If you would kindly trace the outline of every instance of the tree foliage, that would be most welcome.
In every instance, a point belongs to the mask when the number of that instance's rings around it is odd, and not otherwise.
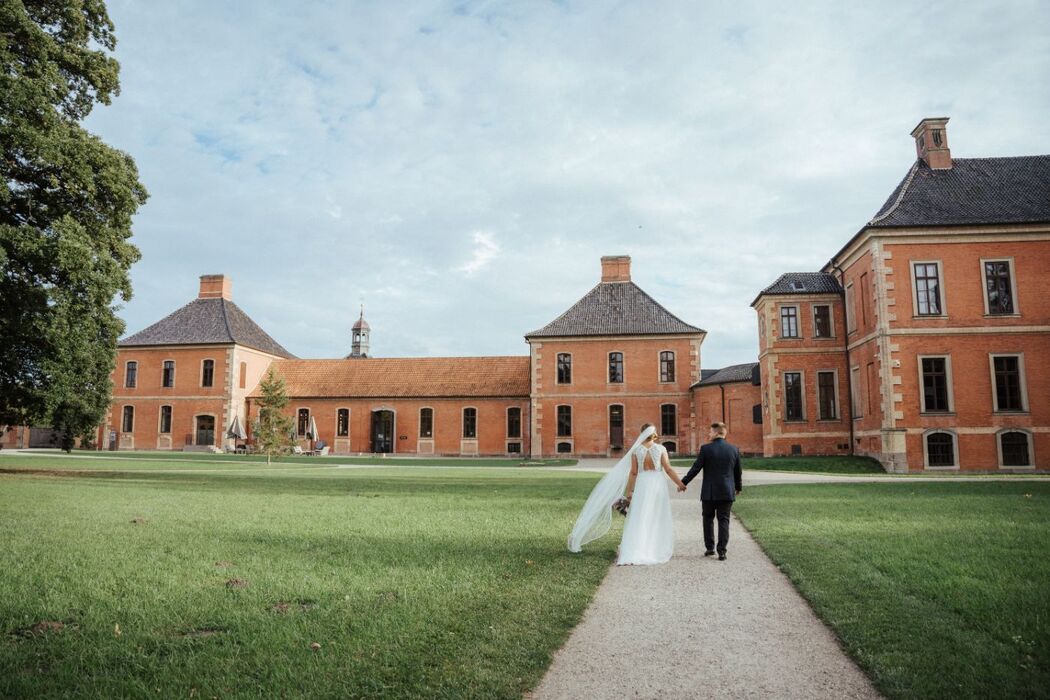
[[[140,258],[137,248],[130,243],[132,217],[148,196],[130,156],[106,144],[79,124],[97,103],[107,104],[119,93],[118,62],[110,55],[117,40],[102,0],[0,0],[0,143],[3,184],[0,188],[0,423],[50,424],[64,432],[63,448],[71,448],[74,436],[88,433],[102,421],[109,403],[117,340],[124,329],[114,301],[131,299],[130,266]]]
[[[271,366],[259,386],[262,396],[257,402],[259,418],[253,423],[253,438],[258,449],[267,455],[267,463],[269,464],[273,455],[287,452],[292,445],[290,435],[294,426],[292,417],[286,415],[283,411],[289,403],[284,380]]]

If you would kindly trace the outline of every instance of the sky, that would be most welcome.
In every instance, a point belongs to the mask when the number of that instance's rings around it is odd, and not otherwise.
[[[599,282],[602,255],[631,255],[633,281],[681,319],[709,331],[701,352],[705,369],[757,359],[757,326],[751,300],[783,272],[817,270],[876,212],[916,158],[910,131],[924,117],[946,116],[953,157],[1050,154],[1050,3],[1042,2],[577,2],[150,2],[109,0],[121,70],[121,95],[89,116],[86,127],[133,157],[151,197],[135,217],[133,241],[143,254],[131,271],[134,295],[119,312],[131,335],[196,297],[200,274],[228,274],[236,303],[295,356],[342,357],[350,352],[350,329],[364,303],[374,357],[526,355],[525,334],[549,323]]]

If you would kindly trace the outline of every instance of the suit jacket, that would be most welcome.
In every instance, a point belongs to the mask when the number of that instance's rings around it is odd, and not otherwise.
[[[717,438],[711,442],[702,446],[698,456],[683,481],[686,485],[703,469],[703,476],[700,497],[702,501],[733,501],[737,492],[742,490],[742,473],[739,450],[722,438]]]

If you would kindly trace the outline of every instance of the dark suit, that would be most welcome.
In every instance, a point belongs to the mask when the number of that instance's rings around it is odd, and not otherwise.
[[[739,452],[737,448],[722,438],[715,438],[712,442],[702,446],[698,456],[683,481],[687,485],[702,469],[703,475],[700,498],[702,506],[703,526],[705,545],[708,551],[715,550],[714,531],[714,519],[717,512],[718,520],[718,537],[717,552],[724,553],[728,544],[731,507],[737,493],[742,492],[742,472]]]

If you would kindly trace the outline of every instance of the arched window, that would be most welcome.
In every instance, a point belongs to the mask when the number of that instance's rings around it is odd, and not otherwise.
[[[125,386],[127,388],[135,388],[137,384],[137,361],[129,361],[126,363]]]
[[[168,405],[163,405],[160,409],[160,418],[159,433],[163,434],[167,434],[171,432],[172,416],[172,406]]]
[[[477,435],[477,408],[463,408],[463,438],[468,439],[476,439]]]
[[[675,353],[671,351],[662,351],[660,354],[660,382],[675,382]]]
[[[927,463],[929,467],[952,467],[956,466],[955,442],[954,437],[950,432],[930,432],[926,435]]]
[[[124,406],[122,416],[122,431],[126,433],[134,432],[134,406]]]
[[[558,453],[572,453],[572,447],[571,443],[567,442],[558,442],[556,449]]]
[[[571,406],[565,405],[559,405],[556,412],[557,418],[557,435],[560,437],[568,437],[572,435],[572,410]]]
[[[624,364],[622,352],[611,352],[609,355],[609,383],[624,383]]]
[[[999,435],[1001,458],[1001,465],[1005,467],[1023,467],[1032,466],[1029,434],[1017,430],[1003,432]]]
[[[673,441],[669,441],[662,443],[664,447],[668,452],[668,453],[673,454],[677,452],[677,444]]]
[[[175,362],[172,360],[167,360],[163,362],[162,377],[162,386],[166,388],[170,388],[174,386],[175,366]]]
[[[201,387],[212,387],[214,379],[214,361],[210,359],[207,359],[202,361]]]
[[[428,439],[433,437],[433,409],[429,407],[420,408],[420,420],[419,437]]]
[[[341,408],[337,412],[337,429],[336,433],[337,437],[347,437],[349,434],[349,409]]]
[[[569,384],[572,380],[572,355],[569,353],[557,353],[557,373],[556,384]]]
[[[310,420],[310,412],[308,408],[300,408],[298,411],[297,430],[298,436],[305,436],[309,430]]]

